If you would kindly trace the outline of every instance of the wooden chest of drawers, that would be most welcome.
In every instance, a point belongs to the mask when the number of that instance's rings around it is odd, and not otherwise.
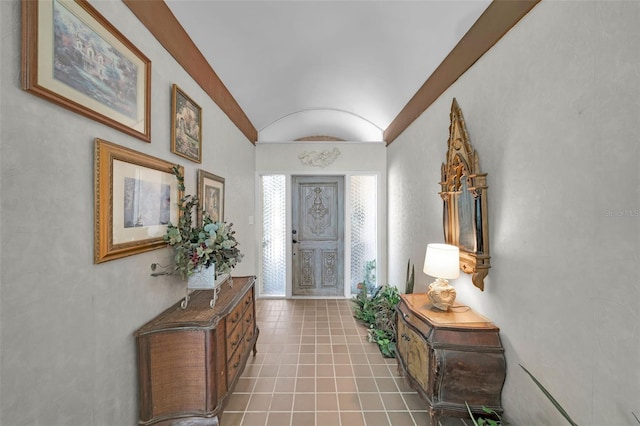
[[[401,295],[401,300],[397,307],[397,354],[398,370],[427,404],[432,425],[437,425],[439,416],[462,417],[469,417],[465,403],[469,405],[473,412],[481,413],[483,406],[501,413],[501,393],[506,375],[506,362],[498,328],[492,322],[464,306],[454,306],[446,312],[433,308],[426,294],[417,294]]]
[[[139,425],[218,425],[218,418],[242,371],[251,352],[256,353],[256,343],[259,331],[255,319],[255,277],[234,277],[230,287],[229,282],[222,283],[217,303],[212,310],[209,305],[212,295],[212,290],[193,291],[187,308],[183,310],[178,302],[135,332],[138,354],[140,416]]]

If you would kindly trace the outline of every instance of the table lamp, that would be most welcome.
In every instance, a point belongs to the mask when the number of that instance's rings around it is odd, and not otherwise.
[[[459,247],[446,244],[428,244],[425,259],[423,272],[437,279],[428,286],[427,294],[434,307],[446,312],[454,302],[456,297],[456,291],[454,287],[449,284],[448,279],[454,279],[458,278],[460,273],[459,258]]]

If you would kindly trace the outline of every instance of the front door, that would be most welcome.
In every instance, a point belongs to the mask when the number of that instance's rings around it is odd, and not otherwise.
[[[293,176],[292,195],[292,231],[293,279],[292,296],[344,296],[344,176]]]

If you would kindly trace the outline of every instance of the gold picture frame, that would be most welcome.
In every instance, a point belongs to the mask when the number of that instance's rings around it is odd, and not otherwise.
[[[85,0],[22,0],[22,85],[23,89],[63,107],[150,143],[151,115],[151,61]]]
[[[487,173],[481,173],[479,165],[479,156],[471,144],[462,112],[455,97],[451,106],[449,135],[446,162],[441,165],[441,190],[440,195],[443,200],[443,224],[446,243],[459,247],[460,257],[460,267],[466,274],[471,274],[473,285],[484,291],[484,279],[487,275],[490,266],[488,206],[487,205]]]
[[[95,219],[94,240],[94,263],[100,263],[160,248],[166,247],[163,237],[169,222],[177,225],[179,217],[178,203],[183,194],[178,187],[178,181],[172,171],[174,164],[100,139],[95,138],[95,179],[94,208]]]
[[[213,221],[224,221],[224,207],[225,185],[225,179],[221,177],[203,170],[198,170],[198,184],[197,195],[200,202],[200,207],[198,210],[198,223],[202,224],[203,212],[205,212],[211,217]]]
[[[188,96],[176,84],[172,84],[172,91],[171,126],[171,152],[197,163],[201,163],[202,157],[202,108]]]

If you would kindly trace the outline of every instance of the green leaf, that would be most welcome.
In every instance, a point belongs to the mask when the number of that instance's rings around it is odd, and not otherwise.
[[[544,394],[552,403],[555,407],[570,424],[574,426],[578,426],[569,415],[563,408],[559,403],[541,383],[523,366],[519,364],[521,368],[525,371]]]

